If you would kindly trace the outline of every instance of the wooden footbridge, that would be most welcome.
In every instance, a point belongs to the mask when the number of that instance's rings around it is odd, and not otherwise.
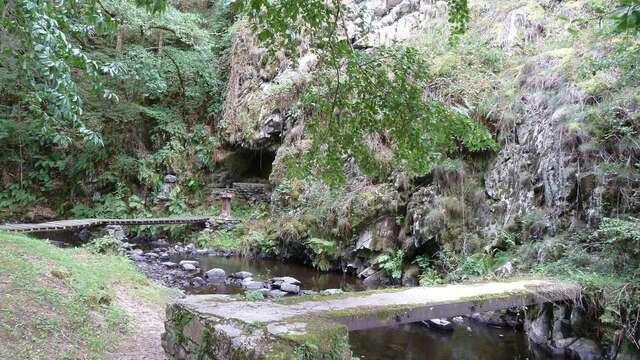
[[[185,217],[151,218],[125,219],[89,219],[69,220],[57,221],[35,224],[8,224],[0,225],[0,231],[25,233],[73,230],[98,226],[117,225],[158,225],[206,223],[211,220],[211,217],[205,216],[187,216]]]

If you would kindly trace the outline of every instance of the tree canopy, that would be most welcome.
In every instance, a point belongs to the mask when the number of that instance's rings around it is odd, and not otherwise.
[[[77,130],[84,140],[96,144],[102,143],[99,134],[85,125],[82,119],[83,109],[83,100],[79,93],[74,77],[74,72],[79,72],[93,83],[95,92],[99,92],[106,101],[116,101],[118,96],[104,86],[103,75],[114,76],[118,74],[119,68],[115,63],[99,63],[87,56],[82,48],[82,40],[95,35],[115,31],[118,25],[118,19],[104,7],[100,0],[73,1],[4,0],[0,2],[1,26],[0,35],[4,40],[9,33],[19,38],[19,45],[3,42],[0,51],[11,53],[19,62],[21,73],[31,85],[32,91],[26,102],[31,112],[43,120],[42,132],[44,136],[52,136],[55,142],[61,145],[68,145],[72,140],[69,129]],[[137,5],[145,8],[152,12],[160,12],[165,10],[166,0],[136,0]]]

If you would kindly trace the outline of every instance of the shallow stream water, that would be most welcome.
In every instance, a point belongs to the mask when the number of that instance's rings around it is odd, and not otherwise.
[[[252,273],[254,278],[260,280],[267,280],[274,277],[287,276],[292,276],[302,282],[302,288],[305,290],[313,290],[317,291],[327,289],[339,288],[348,291],[354,291],[363,290],[364,288],[360,281],[352,276],[336,273],[319,272],[311,268],[302,265],[285,263],[280,261],[272,260],[251,260],[239,257],[208,257],[189,257],[188,259],[198,260],[203,274],[213,268],[220,268],[225,270],[227,274],[243,271],[247,271]],[[225,294],[244,293],[240,287],[227,285],[222,285],[206,287],[188,288],[187,292],[199,294]],[[169,261],[177,262],[188,258],[176,256]]]
[[[489,327],[465,318],[464,324],[456,324],[454,331],[447,332],[428,328],[419,324],[414,324],[350,332],[350,342],[354,355],[363,360],[494,360],[541,360],[551,359],[544,354],[534,353],[530,348],[527,337],[523,332]],[[248,271],[254,274],[254,278],[264,280],[278,276],[291,276],[301,281],[303,290],[317,290],[339,288],[346,291],[358,291],[366,289],[358,279],[344,274],[320,272],[305,266],[272,260],[252,260],[236,257],[189,257],[199,261],[203,273],[213,268],[222,268],[228,273]],[[220,285],[221,286],[190,288],[188,292],[200,294],[215,293],[219,294],[242,293],[242,289],[234,286]],[[188,258],[175,256],[171,261],[177,262]]]
[[[448,332],[428,328],[419,324],[412,324],[382,328],[354,331],[349,334],[351,347],[355,356],[362,360],[544,360],[552,358],[531,348],[527,338],[523,332],[489,327],[466,318],[463,324],[456,324],[454,331]],[[358,291],[366,289],[358,279],[344,274],[319,272],[309,267],[273,260],[251,260],[238,257],[211,257],[175,256],[170,261],[177,262],[184,260],[199,260],[202,273],[214,268],[222,268],[229,274],[234,272],[248,271],[254,274],[254,278],[264,280],[278,276],[293,276],[302,282],[302,288],[306,290],[319,290],[339,288],[345,291]],[[232,294],[244,292],[239,287],[227,285],[211,286],[186,289],[189,294]],[[61,232],[48,237],[53,234],[39,234],[41,238],[56,239],[55,245],[77,245],[72,237],[61,237]]]

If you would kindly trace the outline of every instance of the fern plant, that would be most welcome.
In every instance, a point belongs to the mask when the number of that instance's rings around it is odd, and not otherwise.
[[[312,264],[314,267],[322,271],[327,271],[331,269],[332,262],[336,259],[337,253],[337,245],[335,241],[316,238],[312,238],[307,241],[307,245],[311,251],[310,257],[311,255]]]
[[[404,251],[400,250],[396,250],[398,251],[383,254],[377,257],[373,262],[379,270],[383,271],[394,279],[399,279],[402,277],[403,265],[404,255],[405,257]]]
[[[420,268],[419,283],[422,286],[432,286],[440,284],[443,282],[441,277],[438,271],[433,267],[432,260],[423,254],[422,256],[417,256],[413,263],[417,265]]]

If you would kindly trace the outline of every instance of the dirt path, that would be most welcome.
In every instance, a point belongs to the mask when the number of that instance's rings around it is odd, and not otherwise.
[[[107,359],[118,360],[166,360],[165,354],[161,344],[161,335],[164,330],[165,311],[163,306],[159,304],[151,304],[137,300],[130,294],[128,294],[126,289],[117,289],[117,305],[130,315],[130,327],[133,333],[126,339],[125,339],[115,351],[107,356]]]

